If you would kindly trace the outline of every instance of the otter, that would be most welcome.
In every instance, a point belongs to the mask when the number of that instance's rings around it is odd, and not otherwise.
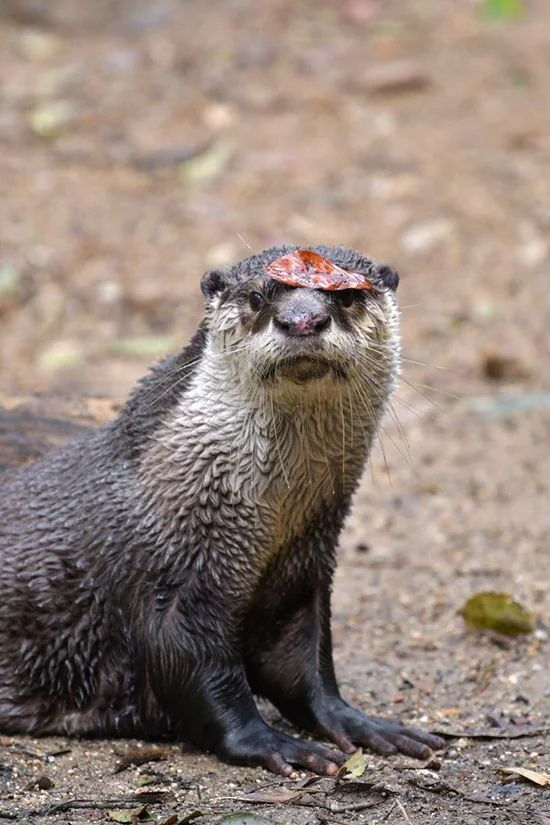
[[[0,508],[0,731],[13,734],[97,736],[170,737],[199,746],[230,762],[262,766],[286,776],[297,766],[331,776],[359,745],[383,754],[402,753],[422,759],[444,745],[439,736],[361,713],[341,698],[333,665],[330,619],[330,598],[338,537],[400,370],[399,313],[395,295],[397,272],[345,247],[311,249],[341,269],[367,277],[373,288],[330,291],[276,282],[265,269],[296,246],[274,247],[232,266],[205,273],[201,282],[206,304],[205,315],[187,349],[157,365],[141,382],[113,421],[22,469],[4,475]],[[332,746],[288,735],[268,725],[259,712],[254,696],[265,697],[296,727],[329,741]]]

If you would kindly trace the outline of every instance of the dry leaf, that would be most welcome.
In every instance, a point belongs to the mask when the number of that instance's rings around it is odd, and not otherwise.
[[[139,807],[141,808],[130,810],[108,810],[108,817],[111,821],[123,824],[130,823],[130,825],[134,825],[134,823],[155,821],[155,819],[149,812],[146,806]]]
[[[550,774],[544,774],[533,770],[520,767],[505,767],[499,769],[502,773],[520,776],[542,787],[550,786]]]
[[[40,775],[31,781],[25,786],[25,790],[47,790],[51,789],[55,786],[55,782],[51,778],[46,775]]]
[[[135,822],[134,812],[130,811],[120,810],[110,810],[107,812],[109,820],[119,823],[131,823]]]
[[[338,772],[338,779],[351,780],[360,778],[364,773],[367,767],[367,763],[364,757],[362,749],[358,749],[340,768]]]

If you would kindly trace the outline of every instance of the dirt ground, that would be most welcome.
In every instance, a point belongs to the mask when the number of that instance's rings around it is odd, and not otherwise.
[[[151,361],[185,343],[201,315],[199,277],[206,268],[235,261],[276,242],[346,244],[399,267],[405,355],[404,379],[342,543],[334,601],[334,632],[338,673],[346,697],[367,710],[458,734],[485,731],[494,738],[449,738],[449,748],[428,765],[369,756],[367,772],[353,784],[322,780],[292,798],[305,774],[285,782],[258,770],[230,767],[208,757],[162,744],[161,759],[114,773],[119,758],[133,743],[3,738],[0,759],[0,819],[50,823],[134,821],[123,812],[145,805],[157,822],[219,823],[229,812],[248,811],[279,825],[351,825],[355,823],[550,823],[550,790],[499,771],[518,766],[550,775],[549,599],[550,595],[550,83],[550,3],[528,0],[518,19],[487,19],[479,3],[450,0],[322,0],[198,0],[100,1],[2,0],[0,16],[0,392],[4,397],[41,391],[123,397]],[[457,611],[470,595],[485,590],[507,591],[535,614],[537,631],[512,641],[467,631]],[[268,794],[264,804],[240,798],[259,788]]]

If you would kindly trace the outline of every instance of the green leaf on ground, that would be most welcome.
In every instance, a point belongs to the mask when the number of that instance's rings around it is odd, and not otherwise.
[[[508,594],[495,592],[483,592],[470,597],[459,612],[463,617],[468,627],[475,630],[490,630],[511,637],[532,633],[535,629],[534,616]]]
[[[480,6],[480,11],[481,17],[487,20],[499,20],[510,21],[517,20],[523,17],[525,12],[523,0],[483,0]]]
[[[202,153],[198,153],[191,157],[187,160],[179,164],[179,170],[181,177],[185,182],[201,184],[217,178],[223,173],[234,155],[234,148],[232,144],[225,140],[219,140],[206,148]]]

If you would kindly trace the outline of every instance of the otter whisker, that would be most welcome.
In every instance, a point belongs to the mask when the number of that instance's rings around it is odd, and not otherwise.
[[[414,365],[433,368],[434,369],[451,372],[458,374],[460,374],[460,370],[455,368],[441,365],[416,359],[412,359],[403,355],[401,359],[403,363],[408,363]]]
[[[418,390],[418,388],[441,394],[442,395],[453,400],[461,400],[463,396],[442,388],[414,381],[405,377],[401,379],[413,389]],[[429,396],[423,396],[429,401]]]
[[[236,232],[235,233],[236,237],[251,251],[253,251],[253,247],[248,243],[240,233]]]

